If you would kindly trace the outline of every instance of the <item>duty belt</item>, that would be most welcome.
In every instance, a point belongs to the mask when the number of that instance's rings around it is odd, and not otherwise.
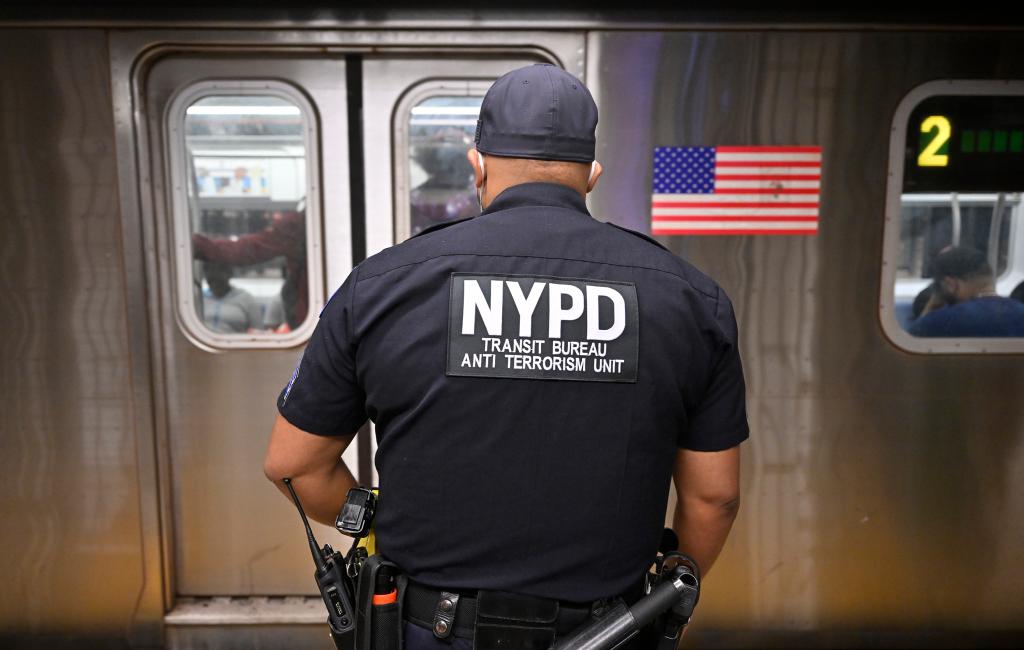
[[[405,618],[421,627],[432,630],[437,638],[447,638],[453,635],[473,639],[479,602],[494,602],[495,598],[503,598],[500,607],[509,607],[511,618],[532,620],[539,624],[545,623],[554,627],[556,634],[563,635],[577,628],[590,617],[596,606],[600,606],[604,601],[593,603],[576,603],[493,592],[479,592],[474,596],[435,589],[409,580],[405,591],[403,609]]]

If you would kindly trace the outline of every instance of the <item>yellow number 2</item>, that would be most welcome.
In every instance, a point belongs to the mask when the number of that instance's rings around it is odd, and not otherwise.
[[[936,153],[949,141],[952,129],[950,122],[945,116],[928,116],[921,124],[921,133],[928,133],[936,129],[937,132],[918,157],[918,165],[928,167],[944,167],[948,165],[948,155]]]

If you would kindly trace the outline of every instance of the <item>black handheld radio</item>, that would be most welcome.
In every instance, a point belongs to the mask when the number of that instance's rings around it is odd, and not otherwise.
[[[309,545],[316,568],[314,577],[328,611],[328,625],[336,647],[340,650],[350,650],[355,647],[355,628],[356,618],[354,612],[352,587],[345,573],[345,561],[341,554],[325,543],[321,550],[318,545],[303,509],[288,477],[284,481],[299,512],[306,530]]]

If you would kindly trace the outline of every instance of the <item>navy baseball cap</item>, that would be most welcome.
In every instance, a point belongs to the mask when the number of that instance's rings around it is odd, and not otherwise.
[[[551,64],[539,63],[511,71],[497,79],[487,92],[482,102],[475,137],[476,147],[481,153],[499,156],[589,163],[595,159],[595,131],[598,118],[597,107],[588,89],[573,75]]]

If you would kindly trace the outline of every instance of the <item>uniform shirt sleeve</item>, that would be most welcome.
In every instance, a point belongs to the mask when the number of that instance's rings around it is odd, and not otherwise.
[[[354,434],[366,421],[365,394],[357,378],[353,307],[357,268],[334,295],[322,311],[318,323],[290,380],[278,397],[278,410],[283,417],[299,429],[316,435],[341,436]]]
[[[731,302],[720,288],[715,316],[722,335],[716,357],[713,363],[709,380],[702,399],[692,411],[688,428],[679,438],[678,447],[698,451],[721,451],[737,445],[749,437],[749,427],[747,422],[745,384],[739,351],[737,325]]]

